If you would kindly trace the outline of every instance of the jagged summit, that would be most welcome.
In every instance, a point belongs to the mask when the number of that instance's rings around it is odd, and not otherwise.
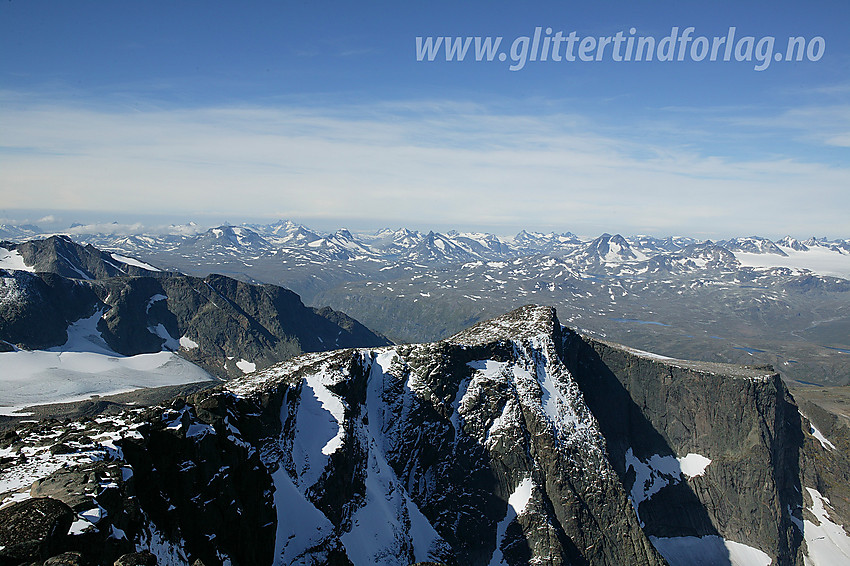
[[[539,337],[548,337],[554,340],[561,339],[562,331],[569,333],[574,332],[561,325],[554,307],[529,304],[497,317],[479,323],[447,339],[450,343],[469,346],[478,346],[506,340],[521,341]],[[780,379],[773,366],[765,365],[752,366],[678,359],[640,350],[609,341],[589,338],[584,339],[591,342],[603,344],[613,349],[623,351],[641,358],[652,360],[667,366],[687,369],[706,374],[757,380],[770,379]]]
[[[21,258],[23,263],[16,266],[17,270],[36,272],[48,272],[74,279],[90,280],[108,277],[134,275],[148,275],[152,272],[159,272],[159,269],[138,260],[118,254],[105,252],[91,245],[81,246],[65,235],[55,235],[41,240],[32,240],[19,244],[4,243],[0,248]]]
[[[535,305],[525,305],[501,316],[479,323],[451,337],[447,340],[452,343],[472,346],[485,344],[505,339],[519,340],[542,335],[553,337],[560,327],[557,317],[555,308],[551,307]]]
[[[305,525],[288,524],[302,540],[277,549],[286,564],[304,553],[322,557],[341,547],[353,564],[405,564],[428,559],[453,564],[525,563],[533,556],[551,556],[550,564],[565,564],[574,551],[566,539],[581,540],[581,547],[598,547],[588,555],[617,557],[615,563],[661,564],[659,557],[641,533],[612,465],[606,460],[604,439],[575,382],[559,356],[560,325],[553,308],[530,305],[478,325],[441,342],[343,351],[300,357],[227,384],[228,391],[252,403],[280,397],[284,388],[287,405],[279,411],[291,415],[284,439],[269,439],[276,445],[292,445],[293,453],[286,475],[275,480],[296,499],[286,504],[297,509],[307,504],[329,510],[340,505],[325,486],[354,484],[353,504],[340,520],[326,511],[324,516],[341,528],[327,531],[324,521]],[[618,539],[638,541],[614,549],[598,525],[605,523]],[[363,454],[365,462],[352,462],[354,473],[334,463],[346,454]],[[578,512],[590,523],[578,530],[561,518]],[[365,549],[356,540],[369,540]]]
[[[755,236],[734,238],[718,243],[732,252],[742,252],[762,254],[773,254],[781,256],[787,256],[787,254],[773,242],[766,238]]]
[[[479,323],[447,339],[443,343],[466,347],[481,346],[508,341],[519,341],[536,337],[553,338],[560,328],[555,308],[551,307],[532,305],[526,305],[503,315]],[[277,364],[266,369],[229,381],[227,388],[238,395],[247,396],[264,393],[286,381],[291,381],[292,377],[311,371],[321,372],[319,368],[331,368],[345,364],[341,361],[354,353],[350,350],[339,350],[335,351],[305,354]],[[441,343],[430,344],[392,346],[360,350],[360,355],[381,356],[402,349],[433,347]]]
[[[790,248],[796,251],[808,251],[809,249],[804,243],[788,235],[781,239],[776,242],[778,246]]]

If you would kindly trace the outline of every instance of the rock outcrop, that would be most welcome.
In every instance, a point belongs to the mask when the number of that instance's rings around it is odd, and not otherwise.
[[[49,498],[31,498],[0,509],[0,563],[23,563],[51,557],[62,547],[73,519],[73,512],[68,506],[57,500]]]

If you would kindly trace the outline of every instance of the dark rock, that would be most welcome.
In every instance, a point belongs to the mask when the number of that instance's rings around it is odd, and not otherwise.
[[[272,562],[275,514],[271,504],[273,490],[268,472],[260,461],[258,453],[243,441],[238,445],[228,438],[232,434],[221,418],[208,411],[200,411],[211,417],[215,427],[210,427],[195,415],[194,407],[183,400],[166,409],[160,409],[149,414],[153,426],[144,429],[144,440],[124,441],[122,445],[126,460],[132,467],[136,496],[145,513],[161,532],[180,534],[175,541],[192,557],[214,566],[221,565],[219,553],[231,557],[234,564],[264,564]],[[234,397],[229,395],[224,400],[203,402],[204,395],[221,395],[204,392],[197,395],[202,405],[222,414],[216,407],[233,409]],[[195,436],[186,434],[193,427],[201,428],[206,432]],[[176,430],[164,428],[166,422]]]
[[[103,252],[90,245],[82,246],[77,244],[67,236],[52,236],[42,240],[31,240],[15,246],[27,265],[32,266],[36,272],[48,272],[75,279],[95,279],[118,276],[137,275],[149,273],[140,268],[116,262],[107,252]]]
[[[33,273],[22,271],[12,271],[7,275],[6,288],[12,287],[19,299],[4,303],[3,308],[0,312],[0,339],[27,349],[35,349],[61,345],[67,341],[67,330],[68,324],[81,318],[91,316],[102,305],[91,287],[80,285],[69,279],[50,273]]]
[[[66,552],[52,557],[44,561],[43,566],[87,566],[89,563],[80,552]]]
[[[31,497],[49,497],[61,501],[77,512],[94,507],[92,500],[99,490],[99,485],[97,479],[97,473],[105,467],[101,462],[87,467],[77,468],[63,468],[46,477],[33,483],[30,491]]]
[[[14,444],[20,441],[20,437],[14,429],[4,430],[0,435],[0,448],[8,448]]]
[[[51,446],[50,451],[53,454],[67,454],[75,452],[73,448],[64,443],[61,442]]]
[[[125,554],[120,557],[114,562],[113,566],[156,566],[157,560],[155,556],[148,551],[144,551],[140,552],[137,552]]]
[[[21,561],[46,559],[60,550],[74,518],[72,509],[60,501],[49,498],[34,498],[13,504],[0,510],[0,561],[17,560]]]

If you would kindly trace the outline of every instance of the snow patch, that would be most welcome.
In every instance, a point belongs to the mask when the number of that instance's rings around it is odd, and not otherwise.
[[[521,352],[516,362],[498,362],[486,359],[469,362],[468,366],[476,370],[464,396],[459,405],[459,414],[463,416],[475,411],[475,399],[480,398],[483,386],[487,381],[496,380],[509,384],[515,392],[515,396],[509,396],[501,415],[492,423],[485,438],[480,439],[484,445],[490,447],[497,442],[502,430],[509,430],[516,427],[525,414],[533,414],[549,424],[557,442],[564,446],[581,446],[598,452],[602,456],[601,434],[594,418],[583,402],[581,392],[569,372],[560,362],[548,335],[530,337],[515,345]],[[497,335],[502,329],[479,325],[453,338],[462,343],[482,339],[484,334]]]
[[[209,434],[215,434],[214,428],[210,425],[202,423],[191,423],[186,432],[186,437],[190,438],[194,437],[201,438]]]
[[[385,430],[385,412],[388,406],[383,396],[386,381],[400,379],[387,372],[396,356],[395,349],[389,349],[377,354],[369,376],[366,402],[368,417],[364,438],[368,443],[368,452],[365,483],[366,489],[364,504],[353,514],[351,530],[341,536],[341,540],[351,561],[357,566],[370,566],[374,564],[393,566],[400,563],[421,562],[435,560],[434,553],[444,542],[418,508],[400,482],[386,458],[384,443],[392,444],[392,435]],[[404,397],[397,400],[405,404],[415,392],[409,388],[405,388]]]
[[[57,255],[62,259],[69,268],[79,275],[81,279],[86,280],[92,280],[91,276],[85,272],[79,269],[75,263],[62,254],[57,251]]]
[[[112,252],[111,257],[119,262],[146,270],[156,272],[160,272],[161,270],[155,267],[136,259],[113,253]]]
[[[21,305],[25,303],[28,292],[27,291],[26,284],[19,281],[13,277],[0,277],[0,306],[13,305]]]
[[[343,424],[346,407],[340,399],[329,390],[323,381],[324,374],[309,374],[302,381],[302,388],[296,418],[296,430],[291,452],[295,473],[294,482],[304,491],[318,481],[328,462],[328,456],[338,450],[342,445],[345,435]]]
[[[517,516],[523,515],[531,499],[532,492],[534,485],[530,477],[525,477],[520,483],[509,498],[508,504],[514,511]]]
[[[154,303],[164,300],[168,300],[166,296],[158,293],[152,296],[148,301],[146,305],[146,314],[149,312]]]
[[[96,461],[107,460],[119,453],[114,444],[120,439],[140,434],[133,430],[128,431],[129,423],[119,415],[114,417],[102,417],[87,425],[76,423],[69,425],[79,430],[85,430],[94,442],[83,444],[68,442],[74,450],[68,453],[56,454],[51,453],[51,447],[67,430],[62,427],[51,429],[52,432],[31,432],[21,433],[22,445],[0,449],[0,458],[17,460],[14,465],[0,470],[0,507],[18,501],[22,501],[30,498],[30,486],[37,480],[47,477],[62,468],[73,468]],[[81,512],[77,519],[90,525],[100,522],[106,513],[99,505]],[[119,431],[94,433],[103,424],[109,424],[117,427]],[[75,521],[74,530],[84,531],[87,525]],[[100,483],[101,488],[115,486],[115,482],[105,481]]]
[[[199,347],[199,344],[187,336],[181,336],[179,340],[179,346],[187,350],[190,350]]]
[[[416,542],[408,539],[406,524],[409,520],[409,510],[412,505],[396,479],[393,472],[373,438],[370,443],[367,468],[365,502],[353,515],[351,529],[340,537],[348,556],[355,566],[369,566],[374,565],[395,566],[407,552],[411,541],[416,547]],[[439,538],[431,528],[422,544]],[[423,549],[427,555],[428,546]],[[426,526],[420,523],[420,527]]]
[[[770,566],[772,562],[770,556],[758,549],[744,544],[724,539],[718,536],[704,536],[702,537],[674,537],[668,538],[650,537],[651,542],[671,566],[713,566],[721,564],[726,564],[732,566]]]
[[[530,477],[525,477],[514,490],[509,497],[506,515],[497,527],[496,534],[496,547],[491,558],[489,566],[499,566],[506,563],[501,549],[508,526],[518,517],[524,513],[531,499],[534,483]]]
[[[98,523],[107,515],[105,511],[102,507],[98,506],[81,512],[77,514],[80,518],[85,520],[92,524],[96,525]]]
[[[459,383],[458,390],[452,403],[452,413],[450,418],[455,434],[455,442],[459,438],[462,428],[460,409],[460,405],[466,394],[468,388],[471,382],[470,378],[465,378]]]
[[[151,520],[145,521],[147,532],[141,532],[139,543],[135,546],[137,551],[148,550],[156,557],[158,566],[189,566],[189,562],[187,557],[182,549],[185,547],[185,542],[181,540],[177,542],[171,542],[162,534],[157,529],[155,525]]]
[[[820,442],[823,448],[827,449],[836,450],[835,445],[828,440],[822,432],[817,429],[809,418],[804,414],[800,410],[799,415],[805,419],[809,422],[809,431],[812,436]]]
[[[67,330],[67,341],[61,346],[49,348],[46,351],[57,352],[84,352],[99,353],[117,355],[106,343],[97,327],[98,324],[103,315],[104,310],[98,310],[94,314],[87,318],[82,318],[71,324]]]
[[[240,359],[236,364],[236,365],[243,373],[247,374],[256,371],[256,364],[248,361],[244,359]]]
[[[665,356],[655,353],[637,349],[629,347],[621,346],[621,348],[627,351],[640,357],[662,361],[673,360],[675,359],[670,357]]]
[[[301,493],[283,467],[279,467],[272,475],[274,487],[274,499],[277,518],[275,545],[274,564],[295,564],[311,548],[319,545],[333,535],[334,528],[330,521]]]
[[[69,531],[69,534],[74,535],[78,535],[88,531],[96,530],[95,529],[94,525],[90,522],[84,519],[76,519],[72,524]]]
[[[688,478],[692,478],[703,475],[707,467],[712,461],[711,459],[696,453],[689,453],[683,458],[677,458],[682,474],[686,475]]]
[[[215,429],[210,425],[202,422],[193,416],[188,405],[178,411],[170,409],[163,413],[162,418],[166,425],[166,430],[181,431],[185,429],[185,436],[188,438],[202,438],[209,434],[215,435]]]
[[[179,349],[180,345],[178,341],[172,337],[163,324],[159,323],[156,327],[148,327],[148,331],[164,340],[163,347],[171,351],[175,351]]]
[[[828,507],[830,503],[817,489],[805,488],[812,500],[812,505],[810,509],[819,524],[815,524],[807,519],[803,521],[803,533],[807,548],[807,554],[804,558],[805,566],[828,566],[840,564],[850,564],[850,538],[841,526],[829,519]]]
[[[1,247],[0,248],[0,269],[15,270],[22,271],[35,272],[34,267],[28,266],[25,264],[23,258],[17,250],[11,250]]]
[[[707,467],[712,460],[699,454],[691,453],[682,458],[678,458],[671,455],[665,456],[654,454],[645,462],[634,455],[632,448],[628,448],[625,457],[625,466],[627,471],[631,467],[635,473],[635,479],[630,492],[630,500],[639,516],[639,507],[642,502],[647,500],[668,485],[679,483],[684,480],[684,476],[691,478],[703,475]]]
[[[814,425],[811,425],[811,433],[821,444],[825,448],[833,450],[837,450],[836,449],[835,445],[828,440]]]

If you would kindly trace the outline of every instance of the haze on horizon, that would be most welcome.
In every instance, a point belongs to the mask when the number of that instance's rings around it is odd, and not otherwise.
[[[350,230],[355,236],[374,234],[384,230],[413,230],[425,234],[431,231],[445,234],[453,231],[460,233],[490,233],[508,243],[521,231],[546,234],[572,234],[584,240],[591,240],[605,233],[622,235],[626,237],[647,236],[660,238],[673,237],[687,237],[702,241],[711,240],[715,241],[744,237],[761,237],[776,241],[788,236],[803,241],[811,238],[833,240],[850,240],[846,233],[829,234],[822,231],[810,233],[792,233],[779,229],[765,233],[742,232],[654,232],[631,230],[626,226],[581,226],[563,224],[557,225],[516,225],[432,224],[420,221],[405,224],[387,222],[384,218],[353,222],[346,218],[321,218],[265,217],[259,216],[241,217],[218,215],[191,216],[177,215],[155,215],[116,213],[90,213],[80,214],[73,211],[26,210],[5,214],[10,211],[0,210],[0,229],[14,227],[38,228],[37,235],[64,234],[73,237],[91,235],[173,235],[194,236],[222,226],[243,226],[254,228],[290,221],[320,235],[333,233],[342,230]]]

